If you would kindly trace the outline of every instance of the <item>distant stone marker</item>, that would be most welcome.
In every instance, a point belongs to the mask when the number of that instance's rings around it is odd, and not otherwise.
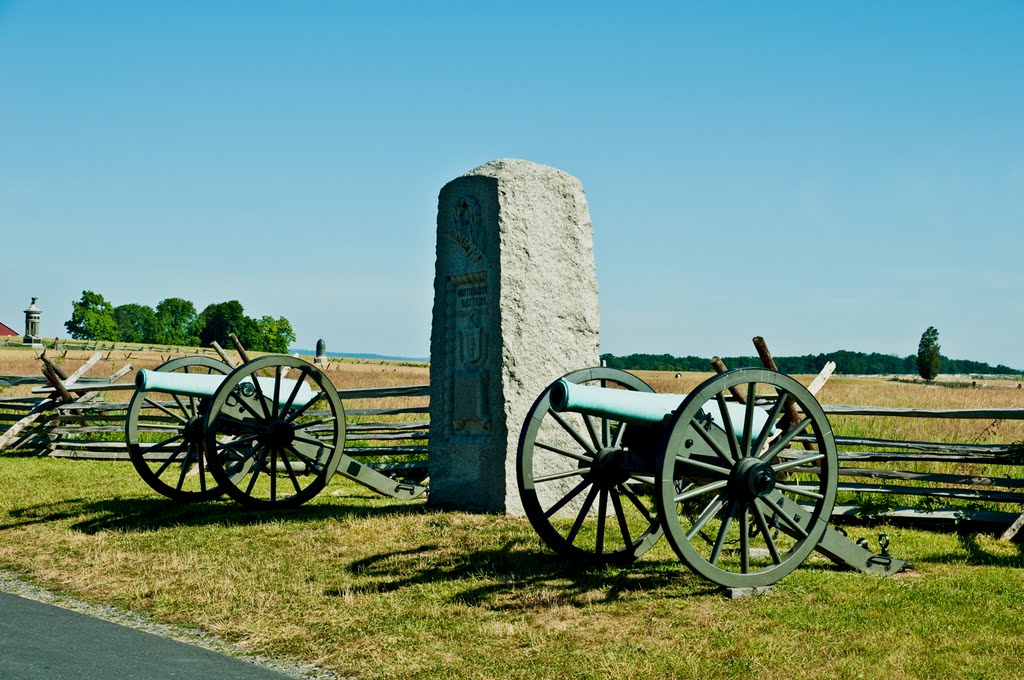
[[[36,305],[37,297],[32,297],[30,306],[24,310],[25,316],[25,334],[23,338],[23,344],[37,346],[41,346],[40,330],[41,309]]]
[[[599,316],[591,221],[582,185],[577,178],[553,168],[521,160],[493,160],[446,184],[439,194],[430,376],[430,504],[467,510],[523,514],[516,482],[516,450],[521,426],[534,399],[550,382],[569,371],[598,364]]]

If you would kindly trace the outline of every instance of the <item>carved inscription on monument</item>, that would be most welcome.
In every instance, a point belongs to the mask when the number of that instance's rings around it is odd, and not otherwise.
[[[454,348],[453,417],[452,428],[454,433],[471,434],[484,434],[491,430],[491,417],[487,399],[489,384],[489,377],[486,365],[489,349],[488,335],[483,310],[487,300],[488,289],[486,273],[481,271],[451,276],[453,303],[452,307],[455,344]]]

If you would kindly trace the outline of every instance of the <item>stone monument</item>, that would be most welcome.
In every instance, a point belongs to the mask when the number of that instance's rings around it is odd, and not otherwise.
[[[571,370],[598,365],[599,316],[591,221],[582,185],[575,177],[553,168],[521,160],[493,160],[446,184],[439,193],[430,372],[430,504],[466,510],[523,514],[516,481],[516,452],[522,423],[534,400],[549,383]]]
[[[326,351],[326,344],[323,339],[319,339],[316,346],[316,352],[314,360],[314,364],[321,365],[326,365],[328,362]]]
[[[25,318],[25,334],[23,338],[23,344],[37,346],[41,345],[40,332],[41,309],[36,304],[37,298],[32,296],[30,307],[24,310]]]

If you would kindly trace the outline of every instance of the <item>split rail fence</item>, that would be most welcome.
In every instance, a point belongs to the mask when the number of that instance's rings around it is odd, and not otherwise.
[[[0,377],[0,388],[28,384],[40,385],[32,390],[40,396],[0,397],[0,450],[29,452],[37,455],[61,458],[99,460],[130,460],[124,434],[129,400],[109,398],[116,393],[134,390],[132,381],[118,382],[133,370],[127,365],[108,379],[90,380],[83,377],[84,373],[101,358],[98,352],[72,376],[57,375],[58,367],[43,356],[43,377]],[[425,385],[337,390],[346,410],[346,452],[370,464],[379,471],[410,476],[426,475],[427,440],[429,427],[429,387]],[[159,432],[164,424],[155,422],[140,422],[141,432],[150,427]]]
[[[869,514],[918,519],[975,520],[998,525],[1016,522],[1019,530],[1024,521],[1024,442],[985,444],[893,440],[845,436],[836,427],[840,461],[839,490],[844,501],[835,511],[836,517]],[[107,381],[88,381],[83,375],[90,362],[64,381],[44,364],[44,378],[0,378],[0,387],[26,383],[51,386],[37,397],[0,397],[0,449],[29,451],[59,458],[128,460],[128,452],[123,436],[128,400],[107,400],[112,392],[133,389],[131,382],[118,382],[132,370],[128,365]],[[370,461],[383,473],[426,474],[429,420],[429,385],[339,390],[347,415],[347,452]],[[822,404],[830,419],[853,416],[871,418],[926,418],[956,420],[1024,420],[1024,409],[920,409]],[[381,407],[380,399],[403,398],[395,407]]]
[[[847,515],[864,514],[863,499],[869,493],[876,499],[884,497],[930,499],[925,504],[881,503],[888,508],[876,511],[875,515],[956,521],[972,520],[995,524],[1012,523],[1019,515],[1024,499],[1024,441],[1001,444],[981,444],[895,440],[844,436],[836,434],[840,465],[838,492],[861,497],[859,504],[845,504],[838,507],[834,514]],[[828,417],[849,416],[959,420],[1024,420],[1024,409],[923,409],[821,404]],[[954,507],[938,507],[944,502]]]

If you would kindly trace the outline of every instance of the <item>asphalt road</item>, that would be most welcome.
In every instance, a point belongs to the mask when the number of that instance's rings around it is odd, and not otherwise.
[[[0,678],[7,680],[111,680],[129,679],[150,680],[190,679],[217,680],[281,680],[294,677],[239,659],[59,607],[0,592]]]

